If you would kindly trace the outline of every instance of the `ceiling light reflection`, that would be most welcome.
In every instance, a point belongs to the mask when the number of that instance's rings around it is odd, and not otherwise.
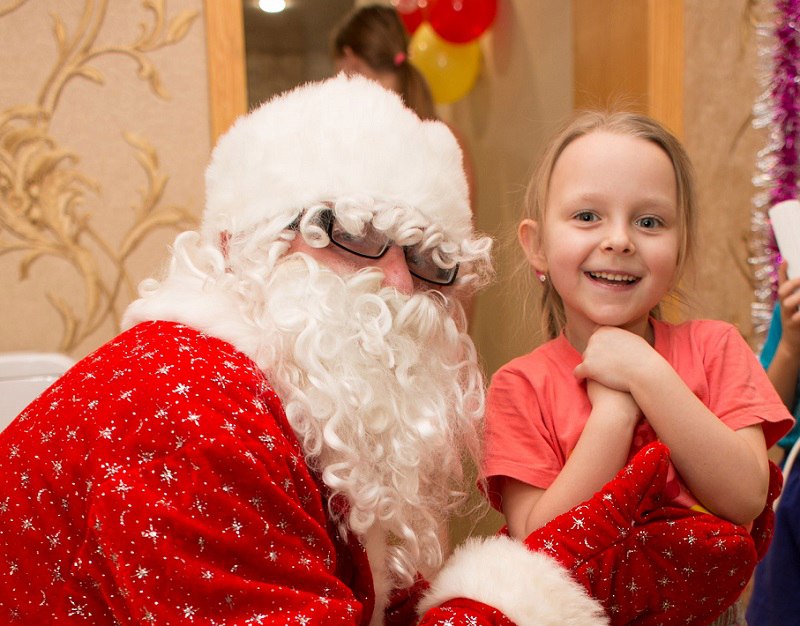
[[[279,13],[285,10],[287,5],[285,0],[259,0],[258,5],[261,10],[267,13]]]

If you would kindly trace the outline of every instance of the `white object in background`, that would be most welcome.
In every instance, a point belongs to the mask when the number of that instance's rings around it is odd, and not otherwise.
[[[0,432],[4,429],[23,409],[74,364],[73,360],[65,355],[57,353],[17,352],[0,353]]]
[[[792,279],[800,276],[800,202],[796,200],[787,200],[774,205],[768,212],[773,230],[781,255],[788,263],[788,277]]]

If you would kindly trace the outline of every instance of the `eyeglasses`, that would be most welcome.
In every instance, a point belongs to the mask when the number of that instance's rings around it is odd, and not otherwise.
[[[320,224],[325,230],[331,242],[338,247],[358,256],[373,259],[378,259],[384,256],[393,243],[384,233],[369,225],[365,225],[365,232],[361,235],[352,235],[343,228],[336,219],[332,211],[325,211],[320,216]],[[459,265],[448,268],[442,268],[435,261],[431,250],[421,250],[419,245],[403,247],[405,258],[409,271],[413,276],[430,283],[441,286],[447,286],[453,284],[457,276]]]

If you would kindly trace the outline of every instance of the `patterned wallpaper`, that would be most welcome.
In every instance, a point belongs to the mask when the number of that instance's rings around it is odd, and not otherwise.
[[[0,311],[0,350],[59,350],[80,358],[116,333],[123,309],[135,297],[137,282],[157,271],[176,232],[193,226],[202,205],[202,173],[210,151],[208,97],[202,0],[0,0],[0,39],[3,43],[0,89],[0,288],[4,294]]]

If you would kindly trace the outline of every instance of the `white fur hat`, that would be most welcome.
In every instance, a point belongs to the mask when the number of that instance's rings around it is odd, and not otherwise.
[[[416,208],[430,223],[438,225],[446,239],[459,243],[473,236],[469,196],[460,147],[447,125],[437,121],[422,121],[404,105],[398,95],[363,77],[340,75],[332,79],[307,84],[276,97],[242,118],[220,139],[206,173],[207,202],[201,230],[211,241],[223,231],[237,234],[265,221],[280,219],[282,228],[309,206],[348,197],[367,197],[384,206],[398,205]]]

